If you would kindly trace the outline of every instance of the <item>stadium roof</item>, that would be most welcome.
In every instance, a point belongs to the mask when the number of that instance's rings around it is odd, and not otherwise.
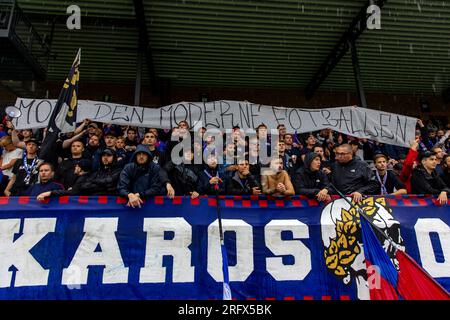
[[[309,1],[287,0],[180,0],[176,1],[166,0],[79,0],[75,2],[81,9],[81,30],[66,29],[67,9],[74,1],[48,0],[18,0],[19,5],[42,35],[50,33],[53,18],[57,17],[51,52],[56,56],[50,59],[47,79],[60,81],[67,73],[78,47],[82,48],[81,73],[83,81],[133,83],[136,77],[136,63],[139,44],[139,30],[144,24],[136,19],[135,3],[143,5],[145,18],[146,32],[149,41],[147,63],[153,64],[155,77],[169,79],[173,85],[191,85],[245,87],[305,88],[360,10],[366,4],[367,0],[325,0]],[[450,55],[450,4],[445,1],[388,0],[381,10],[381,30],[367,30],[359,37],[357,44],[362,80],[366,91],[408,93],[417,92],[438,93],[449,85]],[[322,90],[355,90],[351,56],[348,52],[321,86]],[[153,70],[144,66],[144,84]]]

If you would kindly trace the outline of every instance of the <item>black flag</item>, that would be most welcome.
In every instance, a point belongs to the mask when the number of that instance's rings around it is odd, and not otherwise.
[[[61,91],[54,109],[49,120],[45,137],[39,154],[39,158],[47,162],[56,163],[55,143],[60,133],[70,132],[75,130],[76,118],[76,112],[78,101],[79,68],[81,55],[81,49],[79,49],[66,80]]]

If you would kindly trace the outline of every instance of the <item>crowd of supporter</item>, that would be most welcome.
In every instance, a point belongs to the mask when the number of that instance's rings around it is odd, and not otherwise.
[[[40,156],[40,148],[47,130],[15,130],[11,122],[5,118],[0,126],[0,194],[6,196],[31,196],[43,201],[47,197],[66,195],[117,195],[127,198],[129,206],[140,207],[146,197],[157,195],[197,197],[201,195],[256,195],[263,194],[281,197],[297,194],[313,197],[320,201],[329,201],[336,188],[359,202],[365,195],[381,195],[424,194],[437,195],[439,204],[446,204],[450,187],[450,124],[443,126],[418,121],[415,140],[411,141],[410,148],[384,144],[368,139],[360,139],[327,129],[303,134],[287,133],[283,123],[278,126],[278,144],[272,147],[268,127],[263,124],[256,129],[258,138],[269,136],[267,140],[247,138],[239,128],[234,128],[231,141],[224,140],[223,153],[210,153],[201,164],[191,161],[198,155],[203,156],[210,147],[217,148],[213,137],[204,137],[205,127],[197,131],[189,131],[189,124],[184,121],[171,130],[150,128],[141,128],[99,123],[85,120],[71,133],[59,134],[59,138],[52,146],[52,156],[45,160]],[[181,163],[173,160],[172,153],[178,142],[190,135],[192,139],[197,134],[201,139],[182,150],[180,155],[185,161]],[[262,164],[257,157],[260,148],[273,148],[277,151],[268,164]]]

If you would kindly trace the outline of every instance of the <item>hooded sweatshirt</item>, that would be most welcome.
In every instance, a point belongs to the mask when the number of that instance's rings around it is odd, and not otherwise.
[[[298,169],[295,173],[292,180],[296,194],[306,195],[311,197],[316,196],[319,191],[325,188],[329,190],[329,181],[327,175],[323,171],[319,170],[314,172],[310,170],[310,166],[312,162],[315,158],[320,157],[317,153],[308,153],[305,157],[304,162],[304,166]]]
[[[151,161],[151,154],[147,147],[139,145],[133,155],[130,163],[125,166],[120,175],[117,190],[118,194],[123,197],[127,197],[129,193],[139,193],[140,197],[142,198],[154,195],[162,194],[162,188],[160,176],[160,167]],[[138,165],[136,155],[140,152],[144,153],[148,155],[148,159],[146,163],[142,165]]]

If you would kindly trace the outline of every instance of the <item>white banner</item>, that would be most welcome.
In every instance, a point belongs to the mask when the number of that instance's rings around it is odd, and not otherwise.
[[[263,123],[274,130],[279,124],[284,124],[288,132],[304,133],[329,128],[342,133],[360,138],[366,138],[389,144],[409,147],[409,142],[415,138],[415,132],[416,118],[380,111],[352,106],[320,109],[291,108],[271,106],[239,101],[191,102],[182,102],[158,108],[150,108],[136,107],[119,104],[85,100],[79,100],[77,115],[77,123],[87,118],[94,121],[124,125],[159,128],[172,128],[185,119],[192,128],[199,124],[207,128],[231,129],[234,125],[244,129],[254,128]],[[22,116],[14,120],[14,124],[17,129],[46,127],[52,111],[57,101],[55,100],[17,98],[16,107],[22,111]]]

